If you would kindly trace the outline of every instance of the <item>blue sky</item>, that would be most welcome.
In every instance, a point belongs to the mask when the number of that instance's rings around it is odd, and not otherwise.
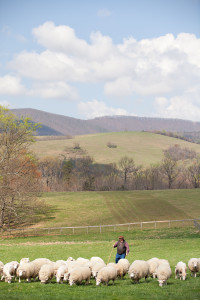
[[[105,115],[132,115],[153,117],[178,118],[200,121],[200,0],[139,0],[109,0],[105,1],[77,0],[70,1],[66,0],[0,0],[0,104],[7,105],[11,108],[33,108],[64,115],[83,119],[87,119]]]

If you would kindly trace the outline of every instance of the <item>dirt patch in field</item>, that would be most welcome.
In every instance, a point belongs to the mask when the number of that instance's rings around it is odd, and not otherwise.
[[[67,244],[65,245],[80,244],[91,244],[102,243],[102,241],[96,241],[92,242],[92,241],[79,242],[75,242],[71,241],[72,242],[66,242],[68,241],[64,242],[57,241],[55,242],[32,242],[18,243],[18,245],[29,246],[43,245],[45,246],[52,245],[56,245],[60,244],[62,245]],[[14,244],[0,243],[0,246],[11,246],[15,245],[16,247],[16,244]]]

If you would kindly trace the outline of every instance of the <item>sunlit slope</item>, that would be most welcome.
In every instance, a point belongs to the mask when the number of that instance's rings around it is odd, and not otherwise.
[[[72,139],[41,141],[37,141],[33,146],[33,150],[38,157],[51,156],[58,156],[61,154],[68,154],[65,156],[70,157],[70,151],[73,156],[76,154],[73,150],[74,144],[78,143],[84,152],[94,158],[94,161],[98,163],[109,163],[118,162],[121,157],[125,156],[131,157],[135,160],[136,164],[141,164],[145,166],[158,162],[163,158],[163,150],[168,148],[171,145],[178,144],[182,147],[188,147],[200,153],[200,145],[187,142],[182,140],[156,134],[144,132],[121,132],[117,133],[107,133],[77,136]],[[117,148],[109,148],[107,145],[108,142],[115,144]],[[78,156],[80,153],[77,152]]]
[[[51,216],[37,226],[43,227],[66,226],[81,226],[90,225],[115,224],[144,221],[165,220],[199,218],[200,216],[200,189],[195,189],[191,190],[173,190],[151,191],[128,191],[106,192],[79,192],[45,193],[42,197],[52,209]]]
[[[126,155],[133,158],[137,164],[141,164],[145,166],[160,161],[163,156],[163,150],[168,148],[171,145],[178,144],[182,147],[188,147],[200,153],[200,145],[195,144],[169,137],[146,132],[118,132],[116,133],[103,133],[88,135],[77,136],[72,139],[41,141],[37,141],[33,146],[33,150],[38,157],[51,156],[58,156],[61,154],[67,154],[68,158],[75,143],[79,144],[81,148],[87,154],[93,157],[94,161],[98,163],[109,163],[118,162],[122,156]],[[115,148],[106,147],[108,142],[114,143],[117,147]],[[71,152],[73,156],[77,153]]]

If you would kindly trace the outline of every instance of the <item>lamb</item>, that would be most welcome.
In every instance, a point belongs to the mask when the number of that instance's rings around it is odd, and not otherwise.
[[[100,270],[101,269],[106,266],[104,262],[103,263],[99,262],[100,263],[96,263],[92,268],[92,275],[95,279],[96,278],[98,273]]]
[[[56,279],[57,283],[63,283],[64,276],[67,272],[68,274],[68,266],[65,264],[64,264],[60,266],[57,271],[56,275]]]
[[[0,279],[3,275],[3,270],[4,266],[3,262],[0,261]]]
[[[13,262],[6,263],[3,268],[3,275],[1,279],[1,281],[4,277],[5,278],[5,282],[11,283],[12,279],[12,278],[16,276],[16,271],[19,265],[20,264],[16,261],[11,261]]]
[[[130,265],[130,264],[128,260],[124,258],[125,259],[120,259],[116,265],[115,266],[117,270],[117,275],[121,278],[123,278],[128,272]]]
[[[181,279],[184,280],[186,279],[186,275],[187,267],[185,263],[181,261],[179,262],[178,262],[175,268],[175,279],[180,278],[181,281]]]
[[[150,259],[146,262],[149,264],[149,276],[155,278],[157,277],[156,270],[160,263],[159,264],[160,260],[157,258],[155,257]]]
[[[168,263],[163,263],[159,265],[156,271],[159,284],[159,286],[167,285],[167,280],[170,278],[171,274],[171,269]]]
[[[101,283],[105,283],[107,286],[110,280],[114,281],[113,282],[113,285],[117,277],[117,271],[115,267],[111,266],[107,266],[105,267],[104,267],[99,271],[97,276],[96,279],[96,284],[97,286],[101,284]]]
[[[91,271],[89,267],[84,267],[85,266],[81,267],[77,267],[73,269],[70,273],[69,278],[69,282],[70,286],[74,285],[76,283],[82,283],[83,280],[85,280],[85,284],[86,284],[90,283]]]
[[[39,273],[39,279],[41,283],[46,283],[53,278],[55,271],[54,267],[54,263],[47,263],[49,264],[45,264],[41,266]]]
[[[27,279],[28,282],[31,282],[31,278],[35,278],[34,279],[38,276],[36,268],[36,265],[32,262],[27,263],[29,262],[25,263],[21,263],[18,268],[16,273],[19,278],[19,282],[21,282],[22,277],[23,279]]]
[[[191,272],[191,276],[196,277],[196,275],[200,269],[200,259],[198,258],[191,258],[188,262],[188,266]]]
[[[142,260],[135,260],[131,265],[128,272],[130,277],[134,283],[139,283],[139,281],[141,278],[145,278],[146,281],[146,279],[149,275],[149,265],[146,261]]]

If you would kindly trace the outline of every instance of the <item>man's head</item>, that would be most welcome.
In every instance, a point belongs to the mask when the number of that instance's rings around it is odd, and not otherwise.
[[[120,235],[119,238],[120,241],[124,241],[124,237]]]

